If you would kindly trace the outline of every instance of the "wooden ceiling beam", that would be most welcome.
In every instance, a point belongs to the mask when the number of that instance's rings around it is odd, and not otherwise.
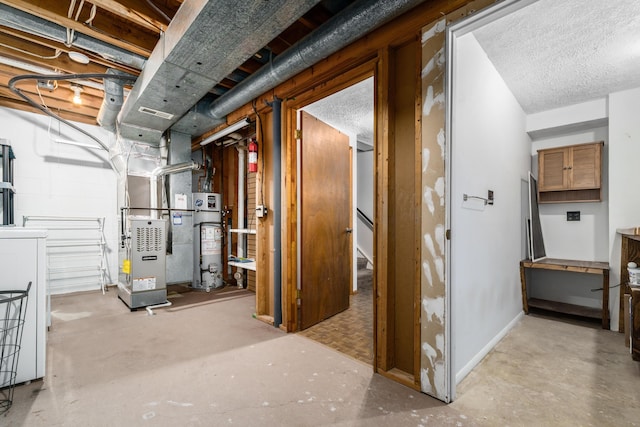
[[[43,98],[47,108],[54,112],[62,111],[77,115],[82,115],[92,118],[91,123],[96,124],[95,118],[97,114],[99,107],[97,108],[91,104],[85,105],[83,98],[83,105],[76,105],[71,102],[56,98],[46,97],[43,93]],[[27,105],[31,105],[5,87],[0,87],[0,99],[10,102],[14,102],[18,101]],[[39,98],[37,97],[33,100],[39,104]]]
[[[96,54],[80,49],[74,47],[70,48],[61,43],[21,31],[6,27],[0,25],[0,35],[2,33],[42,46],[52,49],[62,51],[66,53],[73,50],[74,51],[82,52],[89,57],[91,62],[122,71],[138,76],[141,71],[134,68],[107,60]]]
[[[90,8],[85,7],[80,15],[78,21],[67,17],[68,9],[68,1],[36,0],[0,0],[0,2],[15,8],[65,27],[95,38],[102,41],[143,56],[148,57],[159,39],[159,35],[141,28],[130,21],[126,21],[106,11],[98,11],[90,26],[84,23],[89,18]]]
[[[12,109],[45,115],[45,113],[22,100],[10,99],[0,97],[0,106]],[[55,111],[56,114],[67,120],[92,125],[96,125],[95,117],[91,117],[74,112],[62,111]]]
[[[128,2],[136,7],[129,7],[112,0],[89,0],[90,3],[94,4],[98,7],[108,11],[124,19],[135,23],[147,29],[155,32],[158,34],[167,30],[168,23],[162,22],[163,18],[157,19],[152,16],[157,15],[145,2],[135,1]]]
[[[54,70],[55,69],[63,72],[72,74],[89,73],[106,73],[106,67],[98,64],[89,63],[85,65],[74,62],[65,55],[61,55],[54,60],[34,57],[28,57],[17,52],[15,50],[0,46],[0,56],[14,59],[23,62]]]

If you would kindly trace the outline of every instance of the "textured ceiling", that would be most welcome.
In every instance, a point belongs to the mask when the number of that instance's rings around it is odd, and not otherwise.
[[[613,92],[640,86],[640,0],[540,0],[520,10],[474,31],[474,35],[527,114],[577,103],[601,97]]]
[[[374,97],[373,78],[369,78],[332,95],[307,106],[302,109],[344,133],[355,135],[359,143],[364,143],[369,145],[373,145],[374,105]]]

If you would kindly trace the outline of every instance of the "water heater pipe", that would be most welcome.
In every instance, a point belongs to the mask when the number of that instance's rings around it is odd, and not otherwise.
[[[238,199],[237,218],[237,228],[241,229],[245,228],[245,172],[246,164],[245,166],[246,152],[244,147],[237,147],[238,155],[238,186],[237,195]],[[240,233],[237,237],[237,258],[243,258],[247,255],[244,252],[244,242],[245,238]],[[242,281],[237,279],[237,286],[240,288],[244,287]],[[241,272],[241,268],[238,267],[236,271]]]
[[[158,190],[158,181],[159,177],[166,175],[183,172],[189,170],[200,170],[201,165],[192,161],[177,164],[158,167],[151,172],[150,181],[150,198],[151,218],[154,219],[158,219],[158,198],[157,194]]]
[[[245,166],[246,152],[244,147],[237,147],[238,155],[238,201],[237,228],[241,229],[245,228],[245,172],[246,164]],[[241,258],[245,257],[243,240],[238,235],[237,246],[237,257]]]

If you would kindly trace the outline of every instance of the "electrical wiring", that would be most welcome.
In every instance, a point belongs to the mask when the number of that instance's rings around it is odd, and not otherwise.
[[[17,83],[24,80],[51,81],[86,79],[111,79],[129,81],[135,80],[135,76],[127,76],[111,74],[97,73],[81,73],[83,74],[51,75],[44,75],[30,74],[17,76],[10,79],[8,85],[10,90],[31,105],[44,113],[65,124],[75,130],[87,136],[93,140],[103,149],[108,152],[109,150],[108,146],[99,139],[93,135],[56,114],[45,106],[39,104],[16,87]]]

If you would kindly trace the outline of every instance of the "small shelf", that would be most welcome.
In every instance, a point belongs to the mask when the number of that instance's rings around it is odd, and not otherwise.
[[[229,231],[233,233],[246,234],[256,234],[256,230],[252,229],[230,229]]]
[[[228,264],[229,266],[233,266],[235,267],[253,271],[256,271],[256,264],[255,260],[251,260],[251,261],[242,262],[236,261],[229,261]]]
[[[559,302],[533,298],[529,298],[528,303],[529,307],[532,307],[545,310],[578,316],[596,319],[602,319],[602,310],[599,308],[594,308]]]

